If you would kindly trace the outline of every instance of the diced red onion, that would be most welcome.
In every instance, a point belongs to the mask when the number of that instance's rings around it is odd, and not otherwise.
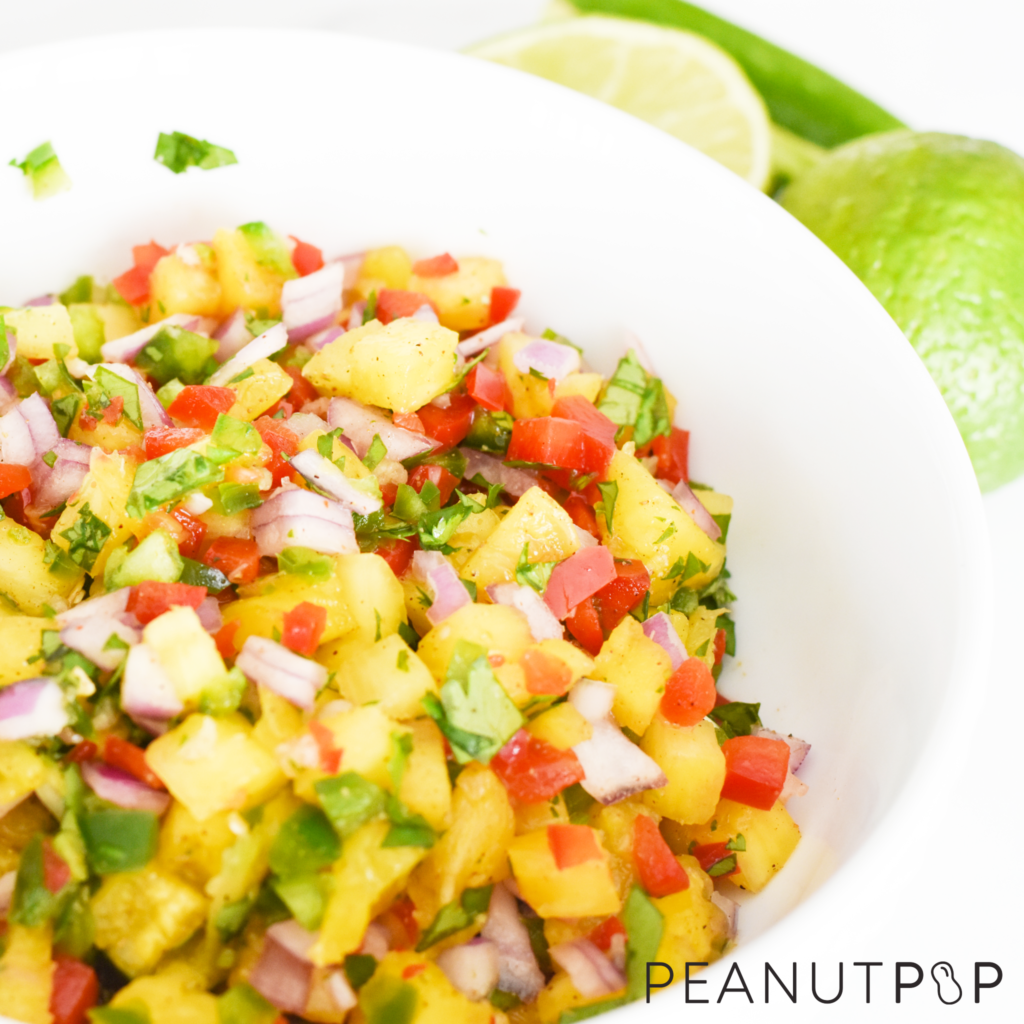
[[[436,963],[454,987],[471,1001],[480,1001],[488,997],[497,985],[499,977],[499,952],[496,944],[479,936],[467,943],[447,948],[438,955]]]
[[[57,615],[56,620],[62,627],[74,622],[86,621],[94,617],[100,618],[117,616],[126,611],[128,597],[130,596],[130,588],[124,587],[98,597],[92,597]]]
[[[712,894],[710,898],[712,903],[719,907],[726,916],[728,924],[728,931],[727,935],[729,939],[735,939],[737,932],[737,922],[739,905],[736,901],[716,890]]]
[[[465,358],[475,355],[499,341],[507,334],[521,331],[525,321],[523,317],[513,317],[491,326],[458,343],[456,351],[459,355]]]
[[[809,786],[790,771],[788,771],[783,788],[780,793],[779,798],[780,802],[785,804],[791,797],[803,797],[809,790]]]
[[[716,541],[721,537],[721,528],[693,492],[685,481],[681,480],[672,491],[672,496],[684,511],[694,522],[711,540]]]
[[[439,319],[436,312],[430,304],[425,304],[421,306],[412,314],[411,319],[434,324],[439,324]]]
[[[789,772],[794,773],[798,772],[811,748],[811,744],[791,735],[783,735],[758,725],[751,731],[752,735],[761,736],[771,739],[785,741],[790,748],[790,758],[788,768]]]
[[[8,357],[0,370],[0,374],[5,374],[14,362],[17,351],[17,341],[15,333],[5,328],[5,336],[8,348]]]
[[[14,386],[6,377],[0,376],[0,416],[4,415],[15,405],[18,400],[17,392]]]
[[[10,909],[12,903],[17,874],[17,870],[11,870],[0,876],[0,920],[5,920]]]
[[[53,509],[69,499],[80,489],[88,473],[88,459],[84,462],[59,456],[53,466],[49,468],[43,460],[38,460],[32,469],[35,482],[33,503],[38,509],[45,510]],[[89,446],[81,446],[88,454]]]
[[[538,642],[548,639],[563,639],[563,627],[538,593],[530,587],[513,583],[503,583],[487,586],[487,594],[494,603],[515,608],[526,617],[533,639]]]
[[[544,601],[558,620],[564,620],[579,603],[596,593],[617,577],[614,561],[611,551],[606,547],[599,545],[581,549],[557,565],[553,570],[544,593]]]
[[[304,412],[296,412],[284,422],[286,426],[300,441],[316,430],[328,431],[327,421],[318,416]]]
[[[191,314],[177,313],[131,334],[106,343],[101,346],[102,359],[107,362],[130,362],[139,354],[148,342],[166,327],[175,326],[189,331],[198,324],[199,318]]]
[[[247,344],[212,374],[207,383],[212,386],[224,386],[236,376],[260,360],[268,358],[286,346],[288,342],[288,332],[283,323],[277,323]]]
[[[349,331],[356,329],[362,325],[366,307],[366,301],[360,301],[353,304],[350,311],[350,315],[347,327]]]
[[[648,639],[652,640],[664,649],[671,659],[672,670],[674,673],[687,658],[687,652],[669,616],[663,612],[659,612],[646,620],[642,625],[643,632]]]
[[[54,448],[61,439],[61,435],[49,407],[39,393],[34,393],[22,401],[18,409],[30,432],[37,456],[41,456]]]
[[[269,1002],[277,1008],[286,1012],[300,1014],[305,1011],[312,983],[313,967],[307,953],[316,940],[316,935],[306,932],[293,920],[276,922],[267,929],[260,957],[250,972],[248,982]],[[296,929],[304,935],[299,936]]]
[[[291,342],[299,342],[327,328],[342,309],[342,292],[345,276],[345,265],[339,261],[326,264],[320,269],[303,277],[295,278],[284,283],[281,296],[282,318]]]
[[[606,720],[611,713],[616,691],[614,685],[583,677],[569,691],[568,699],[585,720],[592,723]]]
[[[596,998],[609,995],[624,988],[626,983],[625,976],[602,952],[590,939],[581,938],[552,946],[549,951],[552,960],[565,970],[577,991],[586,998]]]
[[[235,312],[222,323],[214,332],[212,337],[219,342],[218,348],[215,356],[218,361],[223,363],[232,357],[249,343],[253,338],[246,324],[245,311],[239,307]]]
[[[254,635],[247,638],[236,660],[236,666],[251,680],[267,687],[296,706],[308,710],[313,707],[317,693],[327,682],[328,672],[325,667],[292,651],[271,639]]]
[[[421,434],[395,426],[385,413],[378,409],[364,405],[348,398],[333,398],[329,404],[328,421],[331,429],[340,428],[350,441],[360,458],[365,457],[375,435],[379,435],[387,450],[388,457],[395,461],[400,462],[437,447],[437,442]]]
[[[138,372],[131,367],[123,363],[106,363],[101,365],[108,371],[137,386],[144,429],[147,430],[172,425],[172,420],[157,397],[155,393]],[[94,367],[89,376],[93,378],[95,371]]]
[[[56,296],[52,294],[46,294],[31,299],[24,303],[24,307],[41,307],[56,304],[57,300]]]
[[[512,497],[520,497],[538,483],[538,476],[534,472],[506,466],[501,460],[473,449],[464,447],[458,450],[466,459],[465,479],[470,480],[478,474],[490,484],[501,484],[502,488]]]
[[[121,684],[121,703],[124,710],[133,720],[166,721],[181,713],[183,705],[170,678],[152,649],[144,643],[137,643],[129,651]]]
[[[211,595],[204,599],[195,611],[204,630],[211,634],[218,632],[222,626],[223,620],[219,602],[216,597]]]
[[[383,959],[390,947],[390,940],[389,933],[386,927],[377,921],[372,921],[367,928],[359,952],[365,954],[373,956],[379,961]]]
[[[254,527],[264,525],[282,516],[312,516],[340,526],[351,526],[352,519],[351,512],[332,499],[287,483],[272,494],[261,506],[252,512],[251,522]]]
[[[290,461],[291,466],[309,483],[332,497],[344,507],[365,516],[381,509],[383,500],[363,491],[332,462],[311,448],[294,455]]]
[[[532,1002],[545,984],[544,976],[538,965],[526,927],[520,917],[515,897],[508,887],[509,881],[493,886],[487,919],[481,932],[481,936],[496,944],[499,956],[499,970],[498,987],[503,991],[516,995],[524,1002]]]
[[[355,536],[351,511],[332,500],[301,488],[292,487],[279,490],[254,512],[251,520],[255,539],[262,555],[275,556],[286,548],[296,546],[307,547],[325,554],[349,554],[358,552],[358,543]]]
[[[55,680],[50,677],[39,677],[11,684],[0,691],[0,740],[16,740],[57,735],[69,722],[63,692]]]
[[[0,417],[0,462],[25,466],[31,466],[37,457],[35,445],[27,423],[21,414],[19,405]]]
[[[111,637],[116,636],[130,648],[141,641],[141,634],[113,617],[96,617],[64,626],[59,635],[61,642],[70,649],[78,652],[98,666],[102,671],[113,671],[126,657],[126,648],[105,648]]]
[[[424,584],[432,601],[431,605],[425,613],[432,625],[436,625],[465,605],[472,603],[468,593],[454,568],[440,552],[418,550],[413,554],[412,567],[413,575]]]
[[[355,253],[349,254],[335,258],[332,262],[341,263],[345,269],[344,287],[346,290],[354,287],[366,255],[366,250]]]
[[[596,546],[601,542],[590,533],[574,524],[574,529],[581,548],[588,548]]]
[[[642,791],[664,787],[669,783],[660,766],[637,746],[628,740],[616,725],[606,720],[591,722],[592,737],[572,747],[586,774],[580,784],[594,798],[605,805],[612,804]]]
[[[357,1004],[358,1000],[343,970],[333,970],[327,976],[324,983],[331,1000],[339,1011],[344,1012],[354,1008]]]
[[[579,352],[574,348],[551,340],[539,339],[529,343],[517,351],[513,356],[513,363],[520,372],[526,374],[535,371],[550,379],[559,380],[580,369],[581,359]]]
[[[316,352],[320,351],[332,342],[343,335],[346,331],[344,327],[335,324],[320,331],[306,339],[305,346],[312,351]]]
[[[170,802],[170,794],[152,788],[121,769],[102,763],[84,762],[81,766],[84,781],[100,798],[125,809],[151,811],[159,815],[165,812]]]

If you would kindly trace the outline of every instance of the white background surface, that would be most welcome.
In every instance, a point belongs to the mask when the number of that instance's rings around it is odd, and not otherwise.
[[[740,962],[757,1003],[748,1010],[743,995],[727,995],[716,1009],[718,987],[693,994],[711,998],[711,1005],[686,1007],[687,1016],[723,1019],[737,1013],[750,1019],[841,1019],[928,1020],[947,1018],[993,1021],[1024,1020],[1022,1006],[1019,872],[1024,826],[1018,753],[1024,652],[1020,639],[1024,617],[1024,478],[986,497],[995,569],[995,638],[988,692],[978,694],[979,719],[965,725],[961,749],[950,752],[949,777],[936,781],[930,805],[922,806],[899,847],[880,860],[877,886],[861,895],[862,914],[840,935],[822,936],[822,991],[833,991],[837,958],[845,960],[847,993],[835,1007],[816,1006],[810,998],[808,973],[815,943],[799,951],[779,950],[771,959],[785,978],[791,959],[800,960],[799,1007],[763,1003],[762,967]],[[855,0],[704,0],[705,6],[810,59],[865,92],[914,127],[959,132],[993,139],[1024,153],[1023,93],[1019,48],[1024,35],[1024,4],[1017,0]],[[221,25],[248,25],[334,29],[450,49],[531,22],[545,6],[545,0],[253,0],[179,0],[172,6],[111,0],[17,3],[0,0],[0,50],[119,29]],[[966,992],[956,1008],[940,1005],[930,978],[893,1005],[893,963],[914,960],[927,969],[938,959],[950,962]],[[1004,971],[1003,984],[974,1005],[971,978],[974,961],[996,961]],[[238,55],[240,76],[259,75],[266,88],[294,88],[302,103],[301,83],[273,82],[271,55]],[[864,969],[851,966],[863,960],[883,962],[872,974],[872,1006],[864,1007]],[[902,600],[899,580],[880,585],[879,607]],[[668,1019],[655,1003],[646,1011],[650,1020]],[[174,74],[174,68],[153,68],[153,74]],[[913,524],[894,524],[895,537]]]

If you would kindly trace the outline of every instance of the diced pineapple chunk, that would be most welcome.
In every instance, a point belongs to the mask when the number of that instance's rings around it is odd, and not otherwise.
[[[670,965],[677,980],[684,979],[686,963],[709,963],[721,955],[728,940],[728,921],[723,911],[711,901],[713,886],[711,880],[700,868],[694,857],[684,855],[677,858],[689,876],[690,884],[687,889],[652,901],[664,918],[663,933],[656,960]]]
[[[220,229],[215,234],[213,242],[217,263],[217,273],[221,288],[221,314],[227,315],[239,307],[249,310],[265,311],[265,315],[273,317],[280,315],[280,295],[286,277],[273,268],[259,264],[245,236],[239,231]]]
[[[424,928],[432,921],[440,907],[461,896],[462,890],[500,881],[508,875],[507,848],[514,835],[514,817],[505,788],[491,769],[471,762],[457,778],[452,800],[451,825],[410,880],[409,891],[417,910],[417,919]]]
[[[566,750],[581,742],[590,739],[592,735],[592,726],[571,703],[565,702],[556,705],[533,719],[527,727],[527,731],[537,739],[546,742],[560,750]]]
[[[652,579],[651,605],[666,603],[680,584],[692,589],[702,588],[719,575],[725,559],[725,547],[709,538],[633,456],[618,450],[613,457],[607,473],[607,480],[618,485],[611,538],[604,537],[616,559],[641,559],[648,568]],[[599,518],[599,525],[603,536],[607,534],[604,518]],[[690,569],[686,568],[687,560],[691,560]]]
[[[209,817],[203,822],[197,821],[183,804],[174,800],[161,825],[157,858],[158,865],[200,889],[220,871],[223,851],[235,843],[237,837],[231,830],[228,823],[231,812],[223,811]]]
[[[516,418],[549,416],[555,400],[548,379],[540,378],[528,373],[523,373],[515,366],[514,357],[518,351],[536,339],[521,332],[512,332],[504,335],[498,345],[499,368],[504,376],[509,388],[513,402],[513,413]]]
[[[421,701],[424,695],[437,689],[434,679],[422,661],[396,633],[376,643],[351,652],[344,662],[344,669],[336,678],[341,695],[357,704],[377,703],[382,711],[396,719],[416,717],[424,713]]]
[[[398,246],[389,246],[368,251],[363,259],[354,288],[356,295],[363,300],[368,299],[372,291],[379,293],[382,289],[407,290],[412,268],[412,261],[405,250]]]
[[[285,778],[275,759],[251,737],[252,728],[242,715],[232,714],[217,718],[193,713],[174,729],[153,741],[146,749],[146,763],[159,776],[173,796],[187,807],[194,818],[201,822],[223,810],[245,810],[262,803],[284,784]]]
[[[83,483],[54,525],[50,539],[67,553],[71,544],[66,535],[83,516],[85,505],[89,506],[89,514],[99,520],[109,529],[110,533],[89,570],[95,576],[102,576],[109,555],[132,535],[141,530],[141,520],[132,520],[127,516],[126,505],[139,461],[136,456],[126,453],[106,453],[94,447],[91,455],[89,470]]]
[[[16,615],[0,617],[0,687],[16,681],[31,677],[39,672],[38,663],[29,661],[40,653],[42,632],[46,630],[55,630],[59,628],[54,620]]]
[[[569,813],[561,793],[552,799],[526,804],[517,802],[514,808],[515,818],[515,834],[519,836],[545,827],[550,824],[569,823]]]
[[[524,549],[528,544],[528,562],[561,562],[579,550],[580,544],[571,519],[562,507],[539,487],[532,487],[523,495],[490,536],[477,550],[463,568],[463,577],[477,584],[480,591],[495,583],[514,582],[516,568]]]
[[[111,1007],[129,1009],[135,1005],[145,1006],[151,1024],[219,1024],[218,1002],[215,996],[200,988],[201,982],[176,964],[172,964],[170,968],[155,975],[136,979],[117,992],[110,1003]]]
[[[6,949],[0,961],[0,1006],[4,1014],[27,1024],[51,1024],[53,1018],[49,1010],[54,966],[51,957],[52,928],[49,924],[37,929],[11,923],[6,935]]]
[[[176,606],[151,621],[144,627],[143,640],[152,649],[174,686],[178,697],[187,708],[194,708],[205,690],[219,684],[227,671],[214,640],[203,627],[195,610],[187,606]]]
[[[495,1019],[494,1010],[487,1001],[473,1002],[455,988],[436,963],[415,952],[389,951],[379,965],[373,977],[359,992],[359,1015],[366,1024],[385,1024],[399,1018],[394,1010],[396,997],[401,1000],[403,991],[408,990],[411,1015],[400,1018],[405,1024],[487,1024]]]
[[[474,553],[494,532],[503,518],[496,509],[481,509],[481,511],[470,515],[459,527],[449,542],[454,551],[448,558],[457,572],[461,574],[464,567]]]
[[[555,400],[576,395],[581,395],[596,404],[597,398],[604,384],[604,377],[598,373],[571,373],[558,382],[555,387],[554,394]]]
[[[101,420],[92,428],[83,425],[81,417],[76,417],[71,423],[67,435],[70,440],[100,448],[109,454],[140,445],[144,434],[129,420],[124,416],[114,425]]]
[[[334,888],[325,912],[318,941],[311,951],[313,962],[319,965],[340,963],[345,956],[359,949],[370,920],[387,906],[402,889],[412,870],[428,851],[420,847],[386,847],[382,845],[390,829],[388,821],[376,820],[366,824],[345,841],[342,854],[333,869]]]
[[[400,582],[403,592],[405,611],[408,621],[420,636],[426,635],[433,627],[427,615],[427,611],[430,605],[430,600],[421,583],[410,576],[406,576]]]
[[[533,638],[523,614],[508,606],[496,605],[467,604],[430,630],[422,639],[418,649],[419,656],[438,683],[444,679],[452,655],[458,642],[464,640],[478,645],[508,663],[517,662]]]
[[[506,285],[506,279],[500,262],[486,257],[463,257],[458,260],[459,269],[453,273],[435,277],[427,277],[414,274],[409,279],[408,290],[426,295],[436,308],[441,324],[455,331],[477,330],[488,325],[490,318],[491,288]]]
[[[695,841],[699,844],[733,841],[742,834],[744,849],[735,852],[739,873],[729,877],[732,882],[753,893],[760,892],[785,864],[800,840],[800,830],[782,803],[777,801],[770,811],[759,810],[724,798],[704,823],[685,829],[687,842]]]
[[[37,306],[11,310],[3,314],[6,328],[16,335],[18,355],[31,360],[49,360],[56,356],[55,345],[67,346],[66,357],[77,357],[78,350],[70,317],[65,306],[55,303],[47,306]]]
[[[277,364],[268,359],[260,359],[251,365],[252,374],[227,386],[236,392],[236,401],[229,411],[229,415],[241,420],[250,421],[254,420],[287,394],[295,384],[292,378]]]
[[[684,641],[688,654],[702,659],[709,669],[713,669],[715,661],[715,636],[718,630],[717,619],[728,612],[723,609],[710,610],[701,606],[693,611],[688,619],[688,626]]]
[[[205,246],[187,247],[195,256],[194,261],[188,262],[177,252],[161,258],[152,271],[149,284],[150,300],[159,315],[157,319],[177,313],[183,313],[214,317],[218,316],[222,307],[222,288],[216,272],[216,266],[212,251]]]
[[[443,737],[435,723],[430,718],[422,718],[410,723],[413,740],[413,747],[399,792],[400,799],[412,812],[421,814],[436,831],[440,832],[447,828],[450,822],[452,799],[452,790],[447,768]]]
[[[601,857],[559,870],[549,844],[548,829],[544,828],[515,838],[508,846],[508,856],[523,899],[543,918],[562,917],[605,916],[618,913],[621,903],[612,877],[608,855],[598,841]]]
[[[671,672],[671,660],[664,649],[645,635],[639,622],[628,614],[611,633],[595,660],[594,678],[608,682],[616,688],[613,706],[613,713],[618,722],[640,736],[644,733],[658,708]]]
[[[657,813],[684,824],[697,824],[708,820],[715,809],[725,777],[725,760],[717,741],[714,726],[706,720],[690,727],[680,727],[669,722],[660,714],[656,714],[640,743],[641,749],[656,761],[668,779],[668,785],[659,789],[649,790],[644,794],[644,803]]]
[[[139,871],[107,876],[90,902],[95,922],[95,944],[104,951],[121,971],[131,977],[151,971],[165,953],[182,945],[205,922],[207,901],[200,893],[183,881],[158,868],[152,866]]]
[[[592,824],[602,833],[604,845],[609,854],[612,874],[619,895],[624,901],[635,881],[635,867],[633,854],[635,823],[638,816],[643,815],[653,816],[643,803],[642,796],[638,795],[602,808],[591,816]]]
[[[260,716],[253,729],[253,738],[272,754],[279,745],[297,737],[303,732],[305,727],[301,711],[287,700],[265,686],[257,686],[260,704]]]
[[[97,303],[89,304],[103,323],[105,341],[109,342],[131,334],[140,329],[143,325],[138,313],[134,307],[124,303]]]
[[[46,781],[48,774],[48,766],[26,742],[0,740],[0,808],[8,807],[21,801]]]
[[[343,591],[349,612],[356,624],[349,638],[373,642],[398,632],[399,624],[405,621],[404,597],[401,586],[388,564],[377,554],[365,553],[340,556],[335,559],[335,574]]]

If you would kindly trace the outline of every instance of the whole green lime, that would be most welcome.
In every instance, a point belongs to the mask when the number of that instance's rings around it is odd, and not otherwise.
[[[942,392],[963,437],[983,490],[993,489],[1024,472],[1024,159],[994,143],[945,134],[898,131],[863,138],[833,151],[786,189],[782,204],[817,235],[858,275],[903,330]]]

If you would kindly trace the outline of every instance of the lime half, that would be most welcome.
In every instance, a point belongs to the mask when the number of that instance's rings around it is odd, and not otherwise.
[[[769,180],[771,149],[770,125],[765,105],[737,63],[721,49],[696,34],[618,18],[590,16],[549,23],[489,40],[468,49],[467,53],[543,77],[610,104],[661,129],[705,153],[758,188],[765,188]]]

